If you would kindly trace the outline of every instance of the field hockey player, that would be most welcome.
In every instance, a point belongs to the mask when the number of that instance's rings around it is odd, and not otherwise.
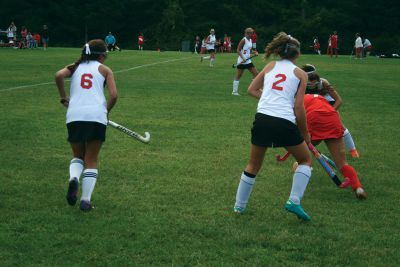
[[[83,48],[81,56],[75,63],[64,68],[57,72],[55,78],[61,99],[60,103],[67,107],[66,121],[68,132],[68,140],[72,149],[73,157],[70,163],[70,175],[67,196],[66,196],[68,204],[72,206],[76,204],[78,190],[79,180],[83,172],[82,185],[82,193],[80,203],[80,209],[83,211],[90,211],[93,207],[91,203],[91,198],[96,182],[98,175],[97,163],[98,157],[102,144],[105,140],[106,128],[108,121],[108,115],[115,104],[117,99],[117,89],[111,69],[103,64],[107,56],[106,52],[107,48],[103,40],[98,39],[89,41]],[[70,98],[68,98],[64,88],[64,80],[69,77],[71,78],[70,93]],[[104,85],[107,84],[109,99],[107,102],[104,93]]]
[[[249,94],[259,100],[257,111],[251,132],[251,146],[250,159],[241,177],[237,191],[234,212],[242,214],[245,210],[257,175],[262,166],[263,160],[268,147],[284,147],[295,157],[299,164],[294,174],[291,192],[289,198],[284,206],[287,211],[306,221],[310,221],[310,216],[304,211],[300,203],[310,178],[312,159],[307,145],[310,141],[310,136],[308,132],[304,104],[304,96],[308,78],[306,73],[294,64],[300,55],[300,45],[299,41],[283,32],[279,32],[267,46],[265,50],[265,57],[268,58],[272,55],[279,56],[281,60],[269,62],[248,87]]]
[[[328,102],[324,97],[317,94],[306,94],[304,98],[304,103],[307,116],[307,125],[310,132],[312,143],[316,145],[323,141],[324,141],[330,152],[333,160],[338,169],[345,178],[344,182],[339,187],[345,188],[351,186],[356,195],[357,198],[362,199],[366,199],[367,195],[363,188],[355,170],[346,160],[343,137],[344,130],[338,113]]]
[[[335,110],[339,110],[342,103],[342,100],[340,96],[333,86],[330,84],[328,80],[324,78],[320,78],[314,65],[306,64],[302,68],[308,75],[308,80],[306,92],[308,94],[318,94],[322,96],[332,105]],[[343,135],[346,148],[350,153],[353,158],[358,158],[359,154],[356,148],[354,141],[350,132],[345,126]]]
[[[253,48],[253,44],[251,38],[254,32],[252,28],[246,28],[244,34],[245,35],[239,43],[237,49],[238,56],[237,63],[237,67],[236,65],[237,71],[233,83],[233,88],[232,95],[240,96],[239,95],[238,91],[240,79],[246,69],[250,71],[254,79],[258,73],[256,68],[252,62],[250,58],[252,54]],[[258,55],[258,52],[254,50],[253,55]]]

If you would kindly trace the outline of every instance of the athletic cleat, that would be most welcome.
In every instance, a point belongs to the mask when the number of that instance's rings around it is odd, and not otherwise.
[[[236,92],[232,92],[232,95],[236,96],[240,96],[240,94]]]
[[[358,187],[355,191],[356,196],[359,200],[363,200],[367,199],[367,193],[362,189],[364,188]]]
[[[341,183],[339,187],[342,188],[346,188],[350,186],[351,184],[351,179],[347,177],[345,177],[344,181]]]
[[[295,214],[298,218],[303,220],[305,221],[309,221],[311,220],[310,216],[306,213],[300,204],[296,204],[292,201],[289,199],[286,203],[284,207],[287,211]]]
[[[67,201],[69,205],[73,206],[76,204],[77,198],[78,189],[79,183],[77,178],[73,178],[69,183],[68,189],[66,197]]]
[[[81,200],[80,205],[80,209],[85,212],[87,212],[93,209],[94,208],[89,201],[85,200]]]
[[[235,206],[233,210],[235,212],[233,213],[239,214],[243,214],[245,210],[245,208]]]
[[[359,158],[359,154],[357,150],[356,149],[352,149],[351,151],[350,149],[350,153],[352,157],[353,158]]]

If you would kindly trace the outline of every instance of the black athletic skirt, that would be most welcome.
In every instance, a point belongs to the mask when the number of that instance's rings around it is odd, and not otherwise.
[[[237,69],[250,69],[254,67],[253,63],[249,63],[247,64],[241,64],[237,65]]]
[[[106,125],[97,122],[83,121],[74,121],[76,122],[71,122],[67,124],[68,134],[68,142],[73,143],[84,143],[97,140],[103,142],[105,141],[106,133]]]
[[[251,132],[251,140],[252,144],[257,146],[264,147],[282,147],[293,146],[301,144],[304,140],[298,128],[295,124],[288,120],[259,113],[256,113],[255,118]]]
[[[214,53],[215,51],[215,49],[210,49],[206,51],[208,51],[208,53]]]

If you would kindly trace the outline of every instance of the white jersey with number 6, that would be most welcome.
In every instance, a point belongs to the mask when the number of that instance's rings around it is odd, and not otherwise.
[[[66,117],[66,123],[77,121],[88,121],[101,123],[107,126],[107,116],[106,99],[104,95],[104,83],[105,79],[98,69],[101,64],[97,61],[91,61],[87,62],[82,62],[76,69],[71,78],[70,95],[70,99]]]
[[[274,68],[264,76],[264,85],[262,94],[258,104],[257,112],[276,117],[282,118],[290,121],[296,124],[296,118],[294,112],[294,108],[295,96],[297,92],[300,80],[294,73],[296,66],[290,60],[282,60],[280,61],[276,61]]]
[[[241,53],[244,58],[248,60],[242,64],[248,64],[252,62],[251,59],[249,59],[251,55],[251,51],[253,46],[252,44],[252,40],[245,37],[243,38],[245,41],[245,42],[241,50]],[[242,57],[239,56],[237,62],[237,64],[241,64],[243,61]]]

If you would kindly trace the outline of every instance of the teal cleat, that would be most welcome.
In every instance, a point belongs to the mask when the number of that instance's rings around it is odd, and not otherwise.
[[[303,220],[306,221],[310,221],[311,219],[309,215],[305,212],[300,204],[296,204],[289,199],[284,206],[287,211],[296,214],[298,218]]]
[[[245,208],[240,207],[236,206],[235,206],[233,210],[235,212],[233,213],[239,214],[243,214],[245,212]]]

